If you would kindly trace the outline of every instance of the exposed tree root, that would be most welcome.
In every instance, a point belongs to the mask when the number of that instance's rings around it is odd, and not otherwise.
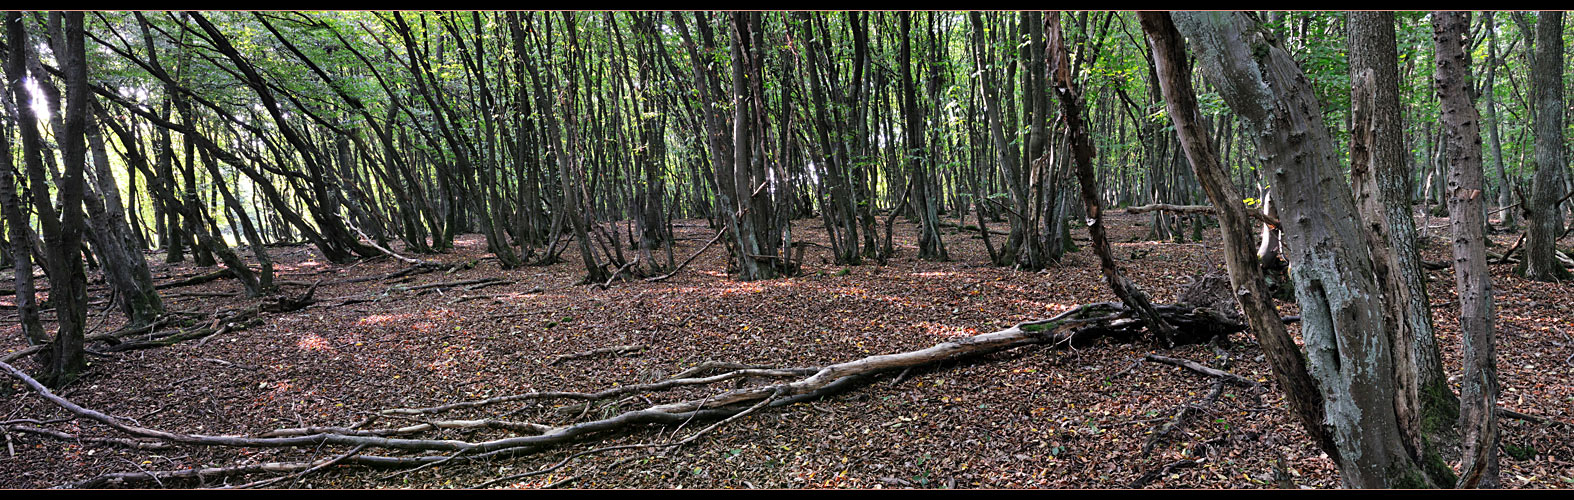
[[[872,356],[822,367],[780,369],[751,367],[722,363],[705,363],[663,381],[612,388],[597,392],[541,392],[510,395],[423,408],[386,409],[351,427],[311,426],[275,430],[261,435],[198,435],[151,429],[80,406],[57,395],[13,366],[0,362],[0,367],[43,397],[78,418],[93,420],[142,441],[187,445],[265,448],[292,448],[353,447],[357,451],[322,460],[201,469],[105,474],[72,486],[90,487],[137,482],[192,479],[208,480],[224,476],[258,473],[310,473],[334,464],[403,468],[532,454],[649,424],[682,426],[694,421],[719,421],[681,441],[630,447],[669,447],[688,443],[724,424],[760,410],[811,400],[865,384],[878,374],[927,366],[955,359],[978,356],[1027,345],[1046,344],[1055,347],[1086,346],[1102,339],[1134,340],[1146,330],[1129,309],[1115,302],[1082,305],[1052,318],[1021,323],[999,331],[943,342],[921,350]],[[424,416],[513,402],[541,402],[549,400],[576,400],[588,403],[624,397],[614,406],[648,394],[750,379],[780,380],[707,394],[703,397],[660,403],[586,421],[557,424],[512,421],[501,418],[431,419]],[[1174,342],[1197,343],[1244,329],[1244,325],[1216,311],[1182,305],[1161,305],[1156,310],[1177,329]],[[503,437],[477,441],[416,436],[447,430],[501,432]],[[365,428],[379,418],[411,418],[418,423],[401,427],[373,429]],[[385,456],[360,453],[360,449],[442,454],[429,456]],[[629,346],[599,350],[609,354]],[[450,282],[419,287],[456,286]],[[727,370],[714,375],[699,376],[712,370]],[[1214,391],[1222,390],[1224,376]],[[278,481],[249,484],[269,485]]]

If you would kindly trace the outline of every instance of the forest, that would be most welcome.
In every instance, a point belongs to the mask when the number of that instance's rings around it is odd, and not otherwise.
[[[0,488],[854,488],[1574,488],[1574,221],[1574,80],[1565,44],[1574,34],[1562,11],[1315,12],[905,11],[875,12],[8,11],[0,38],[0,430]]]

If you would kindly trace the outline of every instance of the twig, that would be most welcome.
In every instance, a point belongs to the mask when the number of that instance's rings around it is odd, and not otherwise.
[[[630,344],[596,349],[578,353],[562,355],[556,357],[547,365],[555,365],[561,362],[571,360],[580,359],[597,356],[605,354],[619,354],[647,349],[647,346],[642,344]]]
[[[473,488],[483,488],[499,483],[552,472],[561,468],[574,459],[587,455],[622,449],[635,449],[660,447],[665,448],[678,447],[693,441],[721,426],[748,415],[772,403],[780,396],[780,392],[776,392],[747,409],[730,417],[726,418],[679,441],[664,443],[647,443],[612,446],[583,451],[570,456],[547,468],[535,471],[507,476],[490,480]]]
[[[1194,467],[1200,463],[1200,460],[1183,459],[1166,465],[1157,470],[1146,473],[1128,485],[1129,488],[1139,488],[1156,479],[1160,478],[1176,469]]]
[[[1148,354],[1145,359],[1165,364],[1182,367],[1199,373],[1218,378],[1234,385],[1256,389],[1261,389],[1262,385],[1255,381],[1250,380],[1235,374],[1208,367],[1194,361],[1163,356],[1155,354]]]
[[[664,280],[676,274],[680,271],[722,237],[726,229],[722,229],[708,242],[704,246],[689,257],[670,272],[660,276],[645,279],[646,282],[655,282]]]

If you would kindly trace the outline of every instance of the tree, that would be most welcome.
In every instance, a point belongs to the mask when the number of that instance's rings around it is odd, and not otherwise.
[[[1355,221],[1359,219],[1311,83],[1286,50],[1247,13],[1175,13],[1176,27],[1189,39],[1208,80],[1215,85],[1224,101],[1241,116],[1254,138],[1276,186],[1299,186],[1296,195],[1281,197],[1280,213],[1297,300],[1302,305],[1302,333],[1308,349],[1308,371],[1323,395],[1325,423],[1338,449],[1330,455],[1339,465],[1345,487],[1429,486],[1447,469],[1440,461],[1414,456],[1405,444],[1396,411],[1391,329],[1384,321],[1381,286],[1373,277],[1373,258]]]
[[[1244,198],[1236,191],[1205,133],[1187,61],[1184,40],[1167,13],[1145,12],[1140,14],[1142,28],[1152,49],[1155,68],[1167,107],[1190,163],[1209,198],[1219,211],[1227,267],[1236,298],[1273,369],[1275,381],[1286,394],[1292,410],[1319,446],[1332,457],[1338,453],[1338,446],[1324,426],[1323,396],[1307,371],[1306,358],[1280,319],[1257,253],[1254,252],[1248,210],[1240,201]]]
[[[45,269],[51,283],[51,301],[57,312],[59,326],[48,353],[42,361],[44,372],[42,379],[51,386],[60,387],[76,379],[85,367],[84,332],[87,311],[86,278],[81,249],[84,216],[81,207],[85,188],[84,169],[87,155],[84,134],[87,110],[88,83],[83,34],[83,13],[64,14],[64,53],[59,54],[67,91],[60,142],[63,169],[58,182],[58,201],[50,198],[43,160],[42,140],[36,128],[37,119],[29,106],[18,105],[18,123],[21,133],[29,183],[34,186],[32,199],[44,242]],[[7,39],[10,45],[7,73],[13,96],[27,95],[22,73],[28,61],[28,35],[19,14],[10,14],[7,19]]]
[[[1412,189],[1409,150],[1404,143],[1393,13],[1352,11],[1349,15],[1351,90],[1351,180],[1373,260],[1374,279],[1384,285],[1383,304],[1392,336],[1398,419],[1408,445],[1418,456],[1433,452],[1430,448],[1451,442],[1459,403],[1446,382],[1433,329],[1425,275],[1416,246],[1416,234],[1410,199]]]
[[[1498,486],[1498,452],[1499,440],[1496,413],[1498,394],[1495,358],[1492,286],[1485,255],[1484,220],[1485,192],[1479,119],[1471,89],[1470,57],[1464,47],[1469,25],[1468,12],[1432,12],[1437,69],[1435,79],[1441,104],[1449,164],[1448,199],[1456,286],[1460,299],[1460,329],[1465,339],[1462,409],[1458,424],[1464,431],[1464,462],[1457,486],[1489,488]]]
[[[912,57],[910,47],[911,36],[902,36],[900,46],[902,101],[903,105],[905,157],[908,168],[908,181],[914,188],[912,199],[920,228],[919,243],[919,256],[923,259],[946,261],[950,259],[939,234],[938,226],[937,193],[932,193],[929,168],[923,153],[926,149],[924,137],[925,116],[917,101],[911,68]],[[899,15],[902,33],[912,33],[911,12],[901,11]]]
[[[1565,281],[1574,277],[1558,260],[1554,243],[1562,231],[1562,215],[1557,206],[1565,187],[1563,178],[1566,168],[1563,139],[1565,102],[1563,92],[1563,12],[1545,11],[1539,14],[1536,24],[1535,54],[1531,84],[1534,102],[1535,170],[1530,198],[1526,200],[1527,226],[1525,258],[1515,270],[1528,279],[1540,281]]]

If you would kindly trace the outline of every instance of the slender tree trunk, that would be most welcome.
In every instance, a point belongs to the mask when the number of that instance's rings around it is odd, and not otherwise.
[[[1432,12],[1437,70],[1434,77],[1440,102],[1450,168],[1448,191],[1456,286],[1460,302],[1460,329],[1464,338],[1464,370],[1461,412],[1458,423],[1464,434],[1463,468],[1457,486],[1491,488],[1499,486],[1498,454],[1499,436],[1496,415],[1498,392],[1495,361],[1492,287],[1485,254],[1484,215],[1485,191],[1478,115],[1469,86],[1471,81],[1470,62],[1463,39],[1468,33],[1469,15],[1461,12]]]
[[[1168,14],[1160,12],[1143,12],[1138,15],[1154,55],[1154,64],[1169,113],[1194,172],[1218,212],[1225,244],[1226,263],[1237,299],[1273,370],[1275,381],[1286,394],[1292,410],[1314,441],[1330,456],[1338,456],[1337,445],[1324,426],[1324,401],[1307,370],[1304,356],[1280,319],[1262,269],[1252,249],[1251,222],[1241,196],[1230,183],[1229,174],[1215,153],[1204,132],[1190,73],[1186,66],[1187,57],[1183,40]]]
[[[1134,309],[1163,342],[1169,343],[1175,329],[1155,311],[1146,294],[1122,274],[1115,263],[1103,223],[1102,210],[1092,164],[1094,153],[1091,139],[1082,120],[1082,96],[1072,80],[1070,56],[1065,47],[1058,12],[1052,12],[1047,17],[1048,61],[1055,83],[1055,90],[1060,100],[1071,138],[1071,151],[1081,189],[1082,198],[1090,220],[1089,229],[1095,251],[1099,255],[1102,274],[1116,296],[1128,307]]]
[[[34,276],[33,236],[27,215],[22,211],[22,203],[16,176],[9,130],[0,132],[0,170],[0,209],[5,220],[15,287],[15,302],[23,335],[31,346],[48,343],[49,339],[40,319]],[[15,98],[17,89],[22,86],[20,78],[8,76],[9,85],[0,90],[0,100],[10,116],[21,116],[19,108],[27,105]],[[7,75],[19,74],[22,51],[11,50],[6,68]],[[24,142],[24,163],[37,162],[35,147]],[[21,25],[20,13],[7,13],[6,26]],[[18,40],[16,31],[7,32],[7,41]],[[22,127],[31,127],[30,123],[22,123]]]
[[[1516,227],[1515,216],[1516,210],[1507,208],[1512,204],[1511,192],[1513,188],[1504,166],[1500,134],[1500,127],[1495,88],[1497,68],[1501,65],[1498,55],[1495,19],[1497,13],[1490,11],[1482,13],[1486,17],[1487,43],[1488,53],[1486,82],[1482,93],[1486,99],[1485,122],[1489,131],[1491,157],[1498,179],[1497,203],[1502,213],[1501,220],[1505,229],[1511,230]]]

